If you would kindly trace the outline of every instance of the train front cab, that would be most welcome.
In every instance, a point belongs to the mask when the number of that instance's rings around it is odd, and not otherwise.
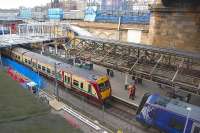
[[[104,101],[109,98],[110,98],[112,92],[111,91],[111,86],[109,80],[110,79],[106,76],[103,76],[96,80],[96,83],[97,81],[99,91],[101,96],[101,100]]]
[[[159,103],[157,103],[159,96],[160,95],[152,95],[148,94],[144,96],[141,102],[137,112],[136,120],[143,124],[143,125],[151,127],[155,127],[165,133],[183,133],[186,121],[186,117],[188,116],[178,114],[178,113],[170,111],[161,107],[165,107],[168,102],[169,102],[168,99],[160,100],[159,99]],[[196,121],[189,118],[185,133],[200,133],[200,123]],[[158,105],[151,104],[154,103]]]

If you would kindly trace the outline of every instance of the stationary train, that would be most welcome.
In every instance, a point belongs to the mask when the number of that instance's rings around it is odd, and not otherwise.
[[[146,94],[143,98],[137,111],[136,120],[137,120],[147,126],[150,126],[155,127],[166,133],[200,133],[200,107],[196,106],[180,101],[176,99],[173,99],[155,94],[149,95],[151,94]]]
[[[6,56],[8,56],[14,60],[15,60],[31,68],[35,71],[38,71],[43,75],[49,78],[54,79],[56,78],[59,83],[67,88],[72,89],[77,92],[89,98],[101,103],[101,104],[105,102],[105,100],[110,98],[112,93],[111,86],[109,80],[109,78],[105,75],[100,74],[96,72],[81,69],[62,62],[59,62],[55,60],[50,58],[30,51],[22,48],[14,48],[10,50],[6,50],[2,53]],[[57,75],[56,77],[55,74],[55,69],[56,71]],[[55,68],[56,65],[56,69]]]

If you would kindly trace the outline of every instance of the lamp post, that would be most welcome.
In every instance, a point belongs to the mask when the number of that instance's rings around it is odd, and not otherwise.
[[[60,100],[59,97],[59,93],[57,79],[57,65],[61,64],[60,63],[56,63],[56,61],[54,65],[55,77],[55,91],[56,97],[58,101]]]
[[[4,65],[3,64],[1,56],[1,49],[0,51],[0,66]]]
[[[187,116],[185,125],[183,133],[186,133],[187,125],[188,125],[189,117],[191,109],[192,108],[188,107],[186,108],[187,112]]]

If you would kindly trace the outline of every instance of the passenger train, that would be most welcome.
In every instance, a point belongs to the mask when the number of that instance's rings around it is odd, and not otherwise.
[[[149,95],[151,94],[146,94],[143,98],[137,111],[136,120],[148,126],[156,127],[157,128],[166,133],[200,133],[200,107],[183,102],[176,99],[173,99],[155,94]]]
[[[96,72],[81,69],[65,63],[56,61],[56,60],[50,58],[30,51],[22,48],[14,48],[11,50],[5,50],[2,54],[11,58],[31,68],[35,71],[38,71],[43,75],[49,78],[54,79],[55,79],[55,64],[56,66],[57,75],[56,78],[60,84],[81,94],[102,104],[103,102],[104,104],[105,100],[110,98],[112,93],[111,86],[109,80],[109,78],[105,75],[100,74]]]

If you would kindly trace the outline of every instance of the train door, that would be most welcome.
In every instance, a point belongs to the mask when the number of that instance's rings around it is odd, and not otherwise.
[[[200,133],[200,124],[198,123],[193,123],[193,124],[192,128],[191,133]]]
[[[65,71],[63,77],[64,75],[64,80],[63,80],[66,87],[71,88],[71,74],[70,74],[66,72]]]

